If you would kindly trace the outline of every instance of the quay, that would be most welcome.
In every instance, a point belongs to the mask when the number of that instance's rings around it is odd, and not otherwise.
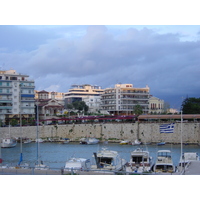
[[[22,168],[18,168],[13,167],[9,168],[0,168],[0,175],[129,175],[128,173],[121,171],[122,172],[103,171],[94,170],[96,171],[89,170],[91,171],[81,171],[75,172],[71,171],[67,172],[64,172],[63,169],[59,169],[53,170],[54,169],[37,170],[33,168],[26,169]],[[200,161],[192,161],[186,165],[186,167],[181,171],[183,172],[167,173],[154,173],[154,172],[146,174],[138,173],[130,173],[130,175],[200,175]]]
[[[200,175],[200,161],[191,161],[191,162],[187,164],[185,168],[182,172],[181,175]]]

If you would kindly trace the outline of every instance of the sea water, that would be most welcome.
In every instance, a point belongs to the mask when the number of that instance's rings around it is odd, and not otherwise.
[[[39,143],[39,152],[37,157],[37,143],[33,142],[28,144],[23,144],[22,149],[23,157],[23,161],[30,164],[30,166],[34,166],[37,161],[38,156],[43,162],[51,168],[59,169],[65,166],[65,162],[72,157],[87,158],[92,160],[93,153],[99,151],[103,146],[109,150],[113,150],[118,152],[122,158],[123,158],[128,162],[130,159],[130,155],[131,151],[133,151],[137,148],[141,148],[144,150],[148,150],[150,154],[154,161],[156,160],[156,155],[158,150],[170,150],[172,153],[172,158],[175,165],[177,166],[180,158],[181,149],[181,145],[168,144],[161,146],[157,146],[156,144],[152,145],[142,145],[138,146],[128,145],[121,145],[118,143],[111,143],[105,144],[101,143],[93,145],[83,145],[78,143],[72,142],[67,144],[55,143],[51,142]],[[12,148],[1,148],[1,154],[3,161],[2,166],[7,164],[12,166],[16,166],[19,162],[21,149],[19,142],[16,147]],[[200,146],[196,145],[183,145],[183,152],[197,152],[200,156]]]

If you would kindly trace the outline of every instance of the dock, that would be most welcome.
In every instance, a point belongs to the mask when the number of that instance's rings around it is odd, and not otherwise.
[[[181,175],[200,175],[200,161],[191,161],[191,162],[187,164],[185,168],[182,172]]]

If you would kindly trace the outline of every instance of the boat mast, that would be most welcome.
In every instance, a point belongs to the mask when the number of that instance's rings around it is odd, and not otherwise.
[[[21,111],[22,111],[21,106],[21,82],[19,85],[19,99],[20,107],[19,111],[20,121],[20,135],[21,133],[20,142],[20,159],[18,164],[19,166],[22,161],[23,161],[22,148],[22,124]]]
[[[39,113],[38,112],[39,108],[38,110],[39,104],[39,102],[36,102],[36,107],[37,105],[36,109],[37,115],[36,114],[37,120],[37,130],[36,128],[37,134],[36,133],[37,137],[37,161],[38,163],[37,164],[39,165],[39,137],[38,139],[39,135],[39,128],[38,130],[39,122]]]
[[[182,109],[181,111],[181,172],[182,170],[182,162],[183,164],[182,159],[182,154],[183,148],[182,145],[183,147],[182,142],[182,126],[183,122]]]

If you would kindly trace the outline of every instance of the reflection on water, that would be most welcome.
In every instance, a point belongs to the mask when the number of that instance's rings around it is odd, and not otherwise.
[[[92,160],[92,155],[103,147],[107,147],[109,150],[113,150],[118,151],[122,158],[126,159],[128,162],[130,158],[130,152],[134,150],[139,147],[149,151],[151,156],[155,162],[157,151],[163,149],[172,151],[172,158],[176,166],[179,162],[180,154],[180,145],[173,145],[167,144],[163,146],[151,145],[142,145],[138,146],[126,145],[121,145],[117,143],[109,143],[106,145],[102,144],[92,145],[82,145],[78,143],[61,144],[59,143],[40,143],[39,146],[40,157],[43,162],[52,168],[57,168],[64,167],[66,161],[72,156],[76,157],[80,157],[87,158]],[[17,146],[13,148],[2,148],[2,154],[3,164],[11,164],[15,166],[19,162],[20,154],[20,144],[17,144]],[[37,144],[33,142],[28,144],[23,144],[23,160],[33,166],[36,161],[37,156],[36,153]],[[200,149],[198,145],[183,145],[183,152],[197,152],[200,156]]]

